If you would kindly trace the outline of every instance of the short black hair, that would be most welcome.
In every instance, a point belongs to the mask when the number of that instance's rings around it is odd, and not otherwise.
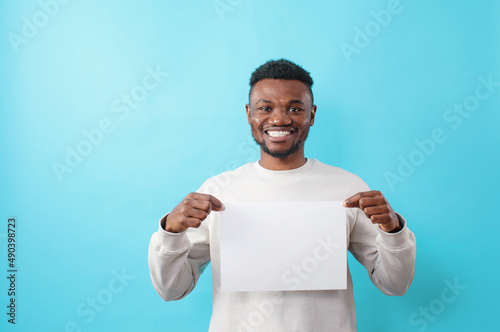
[[[251,74],[250,81],[250,94],[254,85],[259,81],[265,79],[275,79],[296,80],[300,81],[306,85],[309,89],[312,97],[312,90],[313,80],[309,72],[305,70],[298,65],[288,60],[284,59],[280,59],[278,60],[272,60],[268,61],[259,67]]]

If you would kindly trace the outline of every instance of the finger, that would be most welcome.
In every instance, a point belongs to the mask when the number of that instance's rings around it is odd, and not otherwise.
[[[369,207],[380,206],[386,205],[385,204],[385,200],[381,198],[377,197],[362,197],[358,202],[358,207],[363,210]]]
[[[212,210],[212,204],[209,200],[205,200],[186,198],[185,203],[186,209],[194,209],[203,211],[209,214]]]
[[[387,214],[378,214],[370,217],[371,222],[374,224],[385,224],[390,223],[391,219],[389,215]]]
[[[201,225],[202,221],[201,219],[190,217],[185,217],[187,216],[182,217],[179,221],[172,223],[172,221],[167,215],[167,221],[166,221],[164,229],[169,232],[178,233],[186,231],[189,227],[192,227],[197,228]]]
[[[195,218],[201,220],[201,221],[207,218],[207,216],[211,212],[203,209],[199,209],[191,207],[186,207],[182,212],[183,216],[189,218]],[[207,202],[207,204],[211,204],[209,203]]]
[[[222,202],[215,197],[209,194],[205,194],[194,192],[189,194],[186,198],[190,198],[194,200],[201,201],[206,201],[210,202],[211,206],[211,208],[215,211],[223,211],[225,208]]]
[[[388,209],[387,205],[378,205],[376,206],[370,206],[363,209],[363,211],[368,218],[369,218],[372,216],[380,214],[385,214],[389,212],[389,207]]]
[[[202,222],[203,221],[197,218],[186,218],[184,224],[187,227],[199,228]]]
[[[353,208],[351,207],[356,207],[358,206],[358,202],[361,197],[361,193],[358,193],[348,198],[343,201],[343,206],[346,207]]]
[[[215,211],[221,211],[225,210],[225,206],[224,205],[220,200],[215,197],[211,195],[209,195],[210,197],[210,201],[212,205],[212,209]]]
[[[367,197],[373,197],[377,196],[381,193],[378,191],[372,190],[374,191],[368,191],[356,193],[356,194],[348,198],[343,202],[343,206],[348,207],[357,207],[359,206],[359,202],[362,198]]]

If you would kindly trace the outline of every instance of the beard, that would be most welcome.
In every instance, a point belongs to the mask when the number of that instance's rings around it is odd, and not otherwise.
[[[307,136],[305,137],[304,141],[300,142],[300,141],[291,146],[288,150],[281,152],[275,152],[270,150],[267,146],[264,140],[263,140],[259,142],[256,138],[252,132],[252,135],[256,143],[259,145],[263,152],[275,158],[285,158],[297,152],[304,143]]]

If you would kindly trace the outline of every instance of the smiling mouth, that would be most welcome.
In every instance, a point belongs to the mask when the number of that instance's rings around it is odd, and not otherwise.
[[[290,135],[291,133],[291,131],[285,131],[279,130],[281,131],[275,130],[267,130],[269,131],[265,131],[270,137],[277,138],[285,137]]]

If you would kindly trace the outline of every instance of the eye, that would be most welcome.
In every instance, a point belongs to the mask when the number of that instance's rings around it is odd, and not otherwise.
[[[262,106],[264,107],[260,107],[259,110],[266,111],[266,112],[271,110],[271,108],[269,107]]]
[[[291,110],[289,111],[294,112],[298,112],[302,110],[299,108],[293,107],[289,109]]]

